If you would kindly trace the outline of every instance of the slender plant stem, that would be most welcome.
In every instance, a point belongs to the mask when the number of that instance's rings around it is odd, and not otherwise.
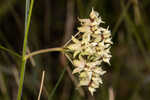
[[[41,82],[40,89],[39,93],[38,98],[37,100],[40,100],[41,95],[43,87],[44,80],[45,76],[45,71],[43,71]]]
[[[17,100],[21,100],[22,90],[23,86],[24,78],[25,71],[26,59],[24,59],[24,58],[26,54],[27,44],[28,34],[30,26],[31,17],[33,5],[34,4],[34,0],[31,0],[31,2],[29,10],[29,15],[27,10],[26,13],[27,19],[25,20],[25,24],[27,20],[27,24],[25,26],[25,33],[23,45],[22,56],[21,71],[20,75],[22,75],[20,77],[19,86],[17,98]],[[26,8],[28,3],[29,5],[29,0],[26,0]]]
[[[72,38],[66,42],[64,46],[65,48],[72,40]],[[74,36],[75,37],[81,32],[77,32]]]
[[[123,20],[125,16],[125,12],[127,11],[131,4],[131,2],[129,1],[124,9],[120,15],[120,16],[116,24],[115,25],[113,30],[112,31],[112,37],[114,38],[116,34],[117,29],[118,31],[119,26]]]
[[[29,54],[24,57],[26,61],[28,58],[35,56],[36,55],[37,55],[49,52],[59,51],[63,52],[63,48],[47,48],[49,49],[44,49],[36,51],[33,52]]]
[[[54,88],[51,93],[48,97],[48,100],[52,100],[52,98],[56,90],[60,83],[63,78],[64,74],[66,70],[66,68],[64,68],[63,71],[62,71],[60,76]]]
[[[13,51],[10,49],[6,48],[1,45],[0,44],[0,49],[1,49],[8,52],[9,53],[19,58],[21,58],[21,56],[17,53]]]

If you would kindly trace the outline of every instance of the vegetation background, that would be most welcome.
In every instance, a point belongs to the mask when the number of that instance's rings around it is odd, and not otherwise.
[[[22,96],[22,100],[37,100],[41,83],[42,71],[45,70],[45,76],[43,89],[41,97],[41,100],[150,100],[150,0],[35,0],[33,8],[31,21],[31,25],[28,38],[27,53],[38,50],[48,48],[59,47],[65,44],[66,41],[70,39],[71,35],[75,34],[79,25],[77,18],[87,18],[92,7],[101,14],[100,15],[105,22],[105,26],[109,26],[112,31],[112,35],[114,44],[111,50],[112,52],[111,67],[104,65],[104,69],[107,70],[107,74],[104,75],[103,79],[104,83],[97,91],[92,97],[86,88],[76,89],[76,77],[71,74],[71,71],[73,67],[60,53],[56,52],[51,53],[47,53],[30,58],[26,65],[26,70],[24,79],[24,83]],[[26,0],[0,0],[0,100],[16,100],[19,82],[20,66],[21,59],[16,56],[21,55],[23,45],[24,33],[25,16]],[[66,68],[66,71],[63,69]]]

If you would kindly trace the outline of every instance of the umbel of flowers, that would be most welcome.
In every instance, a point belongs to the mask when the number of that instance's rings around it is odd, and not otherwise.
[[[99,15],[100,14],[92,9],[88,19],[78,19],[81,25],[78,29],[79,32],[77,34],[79,35],[72,36],[72,39],[70,43],[65,46],[65,51],[71,60],[74,66],[73,74],[77,74],[79,81],[79,86],[87,86],[89,91],[93,96],[93,94],[99,86],[103,83],[101,77],[107,72],[102,69],[102,62],[108,63],[110,66],[110,58],[112,57],[110,51],[111,45],[113,44],[111,40],[111,33],[107,26],[107,28],[105,28],[100,26],[101,23],[104,23]]]

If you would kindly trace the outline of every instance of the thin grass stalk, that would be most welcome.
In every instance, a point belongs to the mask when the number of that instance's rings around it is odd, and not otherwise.
[[[56,90],[63,78],[64,74],[66,70],[66,68],[64,68],[63,71],[62,71],[60,76],[54,88],[51,93],[48,97],[48,100],[52,100],[53,95],[55,94]]]
[[[26,59],[24,59],[24,58],[26,54],[27,44],[28,34],[30,26],[31,17],[33,5],[34,4],[34,0],[31,0],[31,1],[31,4],[28,2],[30,2],[29,0],[26,0],[26,9],[27,9],[27,8],[29,5],[30,4],[29,13],[28,12],[27,10],[26,10],[26,14],[27,18],[25,20],[25,33],[23,45],[22,58],[21,67],[21,71],[20,75],[22,75],[20,77],[19,86],[17,98],[17,100],[21,100],[22,90],[23,86],[24,78],[25,71]]]
[[[45,76],[45,71],[43,71],[41,82],[40,89],[39,93],[38,98],[37,100],[40,100],[41,95],[43,87],[44,80]]]
[[[129,1],[126,6],[123,10],[122,13],[121,13],[119,18],[112,31],[112,37],[114,38],[120,25],[123,20],[125,16],[125,13],[129,8],[131,4],[131,2]]]
[[[8,52],[9,53],[19,58],[21,58],[21,56],[17,53],[13,51],[10,49],[6,48],[1,45],[0,44],[0,49],[1,49]]]

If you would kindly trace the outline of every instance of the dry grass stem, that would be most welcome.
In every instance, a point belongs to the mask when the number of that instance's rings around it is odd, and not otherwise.
[[[109,100],[115,100],[115,98],[114,91],[112,87],[110,87],[108,91],[109,93]]]
[[[38,100],[40,100],[41,95],[43,86],[45,74],[45,71],[43,71],[41,82],[39,94],[38,96]]]

